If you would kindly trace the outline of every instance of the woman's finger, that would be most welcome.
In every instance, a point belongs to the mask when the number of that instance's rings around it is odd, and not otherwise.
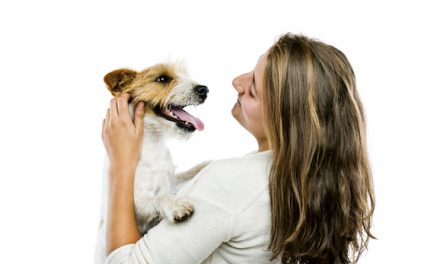
[[[110,115],[110,113],[109,109],[107,109],[106,114],[106,116],[103,121],[102,125],[102,129],[101,134],[102,140],[104,140],[106,125],[107,126]]]
[[[129,95],[125,93],[117,99],[118,112],[120,117],[131,119],[128,108],[128,103]]]
[[[110,101],[110,118],[116,118],[118,116],[118,112],[116,98],[112,98]]]
[[[108,124],[110,117],[110,110],[111,109],[107,108],[105,122],[105,124]]]
[[[105,123],[105,119],[103,119],[102,123],[101,136],[102,140],[104,140],[104,135]]]
[[[136,132],[138,133],[142,133],[143,131],[143,127],[144,123],[143,119],[144,115],[144,102],[139,102],[136,106],[134,122],[136,128]]]

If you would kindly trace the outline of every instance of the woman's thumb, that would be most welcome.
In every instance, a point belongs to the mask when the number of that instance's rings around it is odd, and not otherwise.
[[[136,129],[137,132],[143,132],[144,114],[144,102],[139,102],[136,106],[135,114],[135,118],[134,122]]]

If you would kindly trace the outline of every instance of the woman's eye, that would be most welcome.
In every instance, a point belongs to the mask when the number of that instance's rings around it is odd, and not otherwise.
[[[250,90],[250,92],[251,96],[255,97],[254,87],[253,86]]]
[[[160,76],[156,78],[156,82],[163,83],[167,83],[172,79],[169,76],[165,75],[160,75]]]

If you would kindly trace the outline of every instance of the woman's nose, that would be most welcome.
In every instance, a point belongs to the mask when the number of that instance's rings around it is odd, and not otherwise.
[[[248,73],[247,73],[236,77],[236,78],[233,79],[232,84],[233,86],[237,91],[240,94],[244,92],[246,85],[248,85]]]

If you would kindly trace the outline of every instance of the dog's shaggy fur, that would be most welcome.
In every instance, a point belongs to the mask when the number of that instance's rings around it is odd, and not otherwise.
[[[128,69],[121,69],[110,72],[103,78],[109,90],[115,98],[127,92],[130,96],[129,101],[129,111],[133,118],[134,106],[141,101],[145,102],[144,133],[142,152],[136,169],[134,181],[134,198],[138,228],[139,232],[143,235],[163,218],[173,223],[186,220],[195,211],[192,203],[185,197],[176,198],[172,193],[172,187],[190,179],[206,166],[208,162],[200,164],[186,172],[175,175],[175,168],[168,149],[165,143],[166,138],[171,137],[186,139],[196,130],[203,130],[203,123],[183,110],[185,106],[203,104],[207,97],[208,88],[193,81],[189,77],[183,66],[177,63],[157,64],[139,72]],[[98,239],[105,239],[107,198],[104,197],[102,219]],[[105,241],[97,241],[96,262],[103,263],[105,258]],[[107,193],[105,189],[103,193],[105,197]]]

